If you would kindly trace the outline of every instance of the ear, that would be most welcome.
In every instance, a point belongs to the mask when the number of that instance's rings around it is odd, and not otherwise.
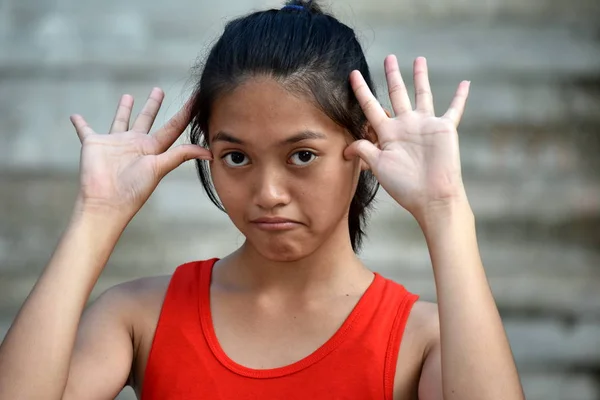
[[[379,148],[380,148],[377,134],[371,123],[367,121],[365,128],[365,135],[364,139],[369,141]],[[360,164],[361,168],[362,171],[367,170],[369,169],[368,165],[362,160],[360,160]],[[389,118],[392,118],[392,114],[386,109],[384,109],[384,110],[386,114]]]

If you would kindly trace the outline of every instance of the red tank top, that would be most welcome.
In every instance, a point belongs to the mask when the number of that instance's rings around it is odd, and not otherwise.
[[[409,313],[418,296],[410,293],[402,286],[377,274],[353,310],[339,329],[325,344],[303,359],[290,365],[272,369],[251,369],[238,364],[229,358],[221,348],[213,330],[209,302],[209,292],[212,268],[217,259],[188,263],[178,267],[172,277],[164,301],[146,368],[141,400],[168,400],[207,399],[211,400],[278,399],[292,400],[347,399],[392,399],[394,377],[400,343]]]

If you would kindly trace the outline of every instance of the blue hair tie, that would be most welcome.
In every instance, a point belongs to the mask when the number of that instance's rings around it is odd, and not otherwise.
[[[292,9],[296,10],[305,11],[306,9],[306,8],[300,5],[286,5],[280,10]]]

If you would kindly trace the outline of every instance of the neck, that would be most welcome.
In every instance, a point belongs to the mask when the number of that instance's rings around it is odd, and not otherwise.
[[[353,250],[347,232],[337,235],[333,235],[312,253],[294,261],[274,261],[264,257],[247,241],[236,251],[217,263],[212,280],[233,290],[269,293],[274,295],[315,298],[334,295],[362,293],[372,280],[373,274],[362,263]]]

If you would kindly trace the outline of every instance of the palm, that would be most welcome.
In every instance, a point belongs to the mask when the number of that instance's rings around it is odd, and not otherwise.
[[[155,158],[144,153],[143,148],[148,146],[152,139],[145,134],[131,132],[108,135],[96,135],[85,141],[82,150],[81,175],[80,181],[82,192],[88,200],[102,201],[117,205],[125,204],[138,201],[146,195],[155,181]]]
[[[168,149],[181,134],[187,125],[188,117],[187,107],[183,109],[164,126],[151,136],[147,134],[151,127],[162,102],[163,95],[161,90],[154,90],[143,109],[129,131],[129,123],[133,101],[132,97],[124,96],[119,105],[109,135],[100,135],[95,133],[79,115],[71,117],[82,143],[80,170],[80,193],[79,197],[86,207],[106,209],[121,213],[131,218],[146,201],[163,177],[173,169],[187,159],[198,158],[210,158],[210,152],[198,146],[183,145]]]
[[[413,110],[394,57],[388,57],[385,64],[392,104],[396,117],[390,118],[377,102],[359,73],[353,73],[352,82],[357,97],[369,121],[377,135],[377,145],[364,141],[355,142],[346,151],[347,156],[358,155],[366,162],[385,190],[401,205],[413,214],[417,214],[429,204],[461,195],[463,189],[460,168],[460,161],[456,128],[463,110],[468,91],[468,84],[462,83],[448,112],[443,117],[435,118],[424,59],[418,59],[415,65],[415,85],[417,92],[417,108]]]

